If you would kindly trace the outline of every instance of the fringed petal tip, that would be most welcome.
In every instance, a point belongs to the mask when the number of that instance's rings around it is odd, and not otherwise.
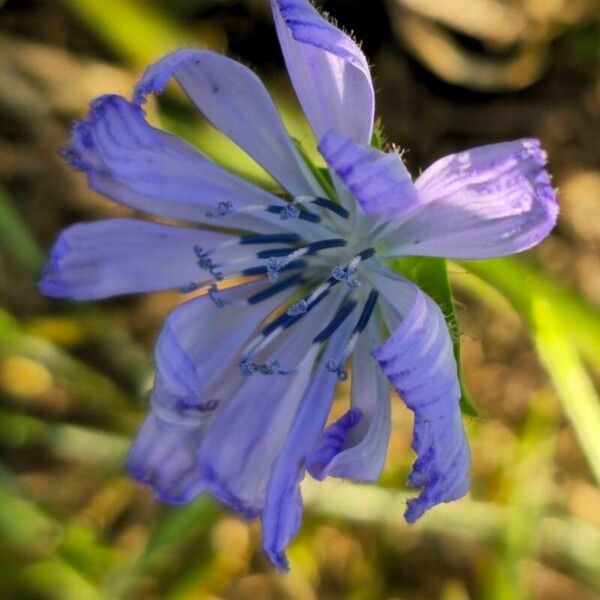
[[[409,485],[422,490],[418,498],[409,501],[405,517],[411,524],[429,509],[440,503],[454,501],[468,492],[470,481],[470,454],[459,405],[460,387],[451,338],[442,313],[438,305],[415,286],[410,284],[412,299],[403,312],[399,323],[390,323],[394,333],[383,344],[371,352],[406,405],[415,414],[412,447],[417,456],[409,480]],[[400,285],[396,294],[398,299],[403,292]]]
[[[124,108],[141,123],[145,120],[145,111],[138,106],[132,104],[122,97],[116,94],[105,94],[91,101],[87,116],[73,125],[69,144],[61,150],[61,156],[74,168],[89,175],[95,172],[103,172],[102,163],[98,156],[98,151],[94,138],[94,131],[102,121],[106,118],[109,111],[117,111]]]
[[[359,424],[363,416],[362,411],[358,408],[352,408],[325,430],[316,448],[307,459],[307,469],[311,476],[320,481],[324,479],[329,473],[328,468],[331,462],[345,447],[349,433]]]
[[[439,504],[455,501],[467,494],[470,488],[470,453],[467,441],[462,439],[459,450],[448,466],[443,458],[436,456],[436,451],[431,448],[420,456],[414,464],[408,479],[409,485],[416,488],[422,488],[421,494],[416,498],[410,499],[407,503],[407,508],[404,515],[406,521],[411,524],[417,521],[425,512]]]
[[[290,573],[290,568],[289,561],[285,552],[283,551],[271,550],[268,548],[263,548],[269,560],[276,568],[285,573]]]

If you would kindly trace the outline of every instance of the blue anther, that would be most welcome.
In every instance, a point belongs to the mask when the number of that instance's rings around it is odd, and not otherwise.
[[[354,273],[349,273],[346,278],[346,283],[350,289],[355,289],[359,288],[362,284],[356,277]]]
[[[287,311],[287,316],[293,317],[305,314],[308,310],[308,303],[306,299],[303,299],[298,302],[290,306]]]
[[[217,212],[216,214],[210,211],[206,212],[205,215],[208,218],[213,218],[217,216],[226,216],[232,212],[233,207],[233,203],[230,201],[223,201],[218,203],[217,208]]]
[[[346,279],[347,275],[346,276],[346,271],[343,267],[337,266],[333,268],[331,273],[333,278],[337,280],[338,281],[343,281]]]
[[[255,365],[249,357],[245,357],[240,361],[239,366],[244,376],[251,376],[255,371]]]
[[[271,257],[267,262],[267,276],[270,282],[277,282],[279,278],[279,272],[283,269],[289,264],[289,259],[284,258]]]
[[[179,290],[181,294],[188,294],[193,292],[197,290],[198,286],[195,282],[191,282],[180,288],[180,290]]]
[[[224,300],[218,296],[218,287],[214,283],[209,286],[208,293],[211,299],[215,304],[218,308],[222,308],[227,304]]]
[[[280,214],[281,220],[291,220],[299,218],[300,214],[300,211],[296,204],[292,203],[288,203],[283,209]]]
[[[326,369],[330,372],[337,372],[338,368],[337,363],[335,360],[331,359],[327,361],[326,365]]]

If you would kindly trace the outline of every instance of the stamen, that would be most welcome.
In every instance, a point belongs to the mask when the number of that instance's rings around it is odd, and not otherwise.
[[[273,205],[266,208],[267,212],[279,215],[283,220],[287,220],[291,218],[299,218],[297,219],[315,223],[320,223],[321,219],[319,216],[306,210],[300,212],[295,204],[289,204],[285,206],[277,206]],[[291,206],[293,209],[289,210]]]
[[[233,212],[233,203],[230,201],[225,201],[223,202],[219,202],[217,206],[217,213],[210,212],[206,212],[205,215],[208,218],[214,218],[217,216],[222,216],[220,217],[226,216],[232,212]]]
[[[241,276],[269,275],[269,266],[257,266],[242,270],[239,274]],[[277,274],[277,277],[274,278],[274,282],[278,279],[279,273],[285,271],[305,268],[307,266],[307,262],[303,260],[295,260],[283,266]]]
[[[338,312],[327,326],[313,339],[313,343],[320,344],[326,341],[341,325],[349,316],[357,305],[356,301],[350,298]]]
[[[358,267],[361,262],[370,258],[375,255],[375,250],[372,248],[368,248],[355,256],[347,267],[335,266],[331,272],[332,277],[338,281],[344,281],[350,289],[356,289],[362,285],[355,275]]]
[[[242,245],[250,245],[273,244],[277,243],[286,244],[286,243],[291,244],[299,242],[301,238],[298,234],[292,233],[286,233],[282,234],[276,234],[254,235],[241,238],[239,243]]]
[[[339,204],[327,198],[319,197],[314,198],[302,196],[294,199],[298,203],[307,204],[312,203],[345,219],[349,218],[350,213]]]
[[[276,338],[283,332],[288,329],[301,319],[306,314],[316,307],[320,302],[326,298],[329,293],[329,288],[322,290],[319,296],[312,300],[304,300],[307,304],[306,311],[297,311],[297,314],[290,315],[286,312],[275,319],[268,325],[264,328],[262,332],[247,345],[242,354],[243,357],[239,364],[244,374],[252,367],[248,366],[254,364],[252,359],[272,342]],[[281,371],[281,373],[288,373],[292,371]],[[333,285],[338,284],[334,280]]]
[[[368,297],[360,317],[340,360],[339,361],[329,360],[326,365],[327,370],[333,373],[337,373],[339,381],[345,381],[348,375],[343,366],[346,362],[354,350],[360,336],[364,331],[372,315],[379,295],[377,291],[372,290]]]
[[[199,289],[199,288],[198,284],[194,282],[191,282],[180,288],[180,290],[179,290],[181,294],[188,294],[193,292]]]
[[[218,296],[219,291],[217,285],[213,283],[209,286],[208,291],[209,296],[218,308],[223,308],[227,303],[223,299]]]
[[[258,252],[256,256],[261,259],[268,258],[267,267],[267,276],[272,281],[277,281],[280,272],[289,264],[293,261],[304,256],[313,255],[322,250],[341,247],[345,246],[347,242],[340,238],[337,239],[323,240],[310,244],[307,246],[294,250],[288,248],[269,250]]]
[[[291,276],[287,279],[276,284],[250,297],[246,302],[251,305],[257,304],[272,297],[289,288],[297,284],[301,284],[305,281],[300,274]]]

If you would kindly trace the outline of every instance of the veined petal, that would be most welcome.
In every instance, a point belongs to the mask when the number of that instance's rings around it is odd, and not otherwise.
[[[326,367],[328,360],[338,360],[348,340],[353,322],[347,320],[333,335],[317,368],[309,387],[300,404],[290,431],[274,466],[268,484],[265,508],[262,517],[263,547],[273,564],[284,570],[289,569],[284,549],[297,532],[302,518],[302,501],[299,485],[304,476],[306,459],[314,447],[322,431],[331,407],[334,392],[338,379]]]
[[[243,382],[243,376],[235,364],[248,337],[260,323],[284,298],[284,291],[256,305],[240,304],[219,308],[207,295],[191,300],[174,310],[168,318],[156,347],[157,375],[151,399],[152,412],[140,430],[129,457],[128,467],[136,479],[153,487],[160,500],[176,504],[188,502],[201,492],[213,490],[212,482],[205,480],[198,464],[198,452],[206,432]],[[269,283],[261,281],[225,290],[219,294],[219,301],[230,303],[237,302],[267,290]]]
[[[264,212],[248,214],[235,214],[235,210],[251,205],[287,205],[277,197],[229,173],[206,158],[187,142],[152,127],[147,123],[143,110],[138,106],[117,95],[106,95],[92,102],[89,116],[75,126],[70,143],[65,155],[73,166],[87,175],[90,188],[117,201],[153,214],[183,219],[195,222],[212,222],[206,213],[215,213],[221,203],[226,204],[234,214],[227,216],[227,226],[245,228],[258,231],[270,231],[274,228],[269,222],[282,226],[277,216]]]
[[[209,429],[199,452],[199,465],[205,479],[210,485],[211,493],[238,512],[245,516],[257,516],[264,508],[267,485],[272,468],[285,442],[299,405],[310,380],[320,346],[312,343],[313,339],[325,324],[331,320],[340,303],[343,290],[339,290],[302,318],[264,359],[265,364],[271,364],[276,361],[282,370],[290,370],[288,374],[265,375],[259,372],[247,377]]]
[[[217,300],[225,305],[219,307],[212,297],[205,295],[191,300],[176,308],[168,317],[158,340],[155,353],[157,365],[157,384],[153,398],[153,404],[170,407],[193,408],[208,403],[220,406],[227,395],[214,396],[215,386],[221,395],[224,387],[219,381],[226,371],[233,369],[235,374],[239,373],[238,365],[244,345],[266,317],[290,295],[294,293],[294,288],[288,288],[256,304],[250,304],[243,301],[266,290],[272,285],[268,280],[251,283],[218,292]]]
[[[227,235],[213,232],[159,224],[133,219],[112,219],[73,225],[62,232],[54,247],[40,284],[41,292],[49,296],[71,298],[77,300],[99,299],[117,295],[184,287],[192,283],[200,285],[209,281],[213,277],[208,271],[200,269],[194,251],[195,246],[213,247],[231,238]]]
[[[366,214],[392,218],[398,218],[414,211],[418,204],[417,192],[399,153],[385,153],[373,148],[365,146],[348,139],[334,131],[329,131],[319,143],[319,150],[330,167],[352,193]]]
[[[180,49],[166,56],[149,67],[135,89],[135,103],[142,104],[150,93],[161,94],[170,79],[174,76],[190,98],[207,119],[242,148],[259,163],[294,196],[310,195],[316,191],[314,179],[298,154],[266,89],[256,74],[243,65],[225,56],[206,50]]]
[[[543,240],[554,227],[558,213],[556,196],[545,168],[546,156],[538,140],[524,139],[515,141],[485,146],[443,158],[429,167],[417,181],[416,186],[425,204],[423,209],[389,234],[388,239],[383,241],[393,247],[389,255],[419,255],[471,259],[478,259],[505,256],[526,250]]]
[[[379,326],[375,321],[371,321],[367,329],[359,340],[353,358],[352,381],[352,408],[324,431],[319,442],[308,459],[308,469],[311,475],[317,479],[321,480],[328,476],[340,477],[357,481],[373,482],[378,479],[384,466],[389,442],[391,422],[389,385],[376,360],[371,356],[371,352],[381,341]]]
[[[197,450],[204,431],[204,424],[199,422],[188,424],[174,424],[163,420],[155,411],[151,411],[139,430],[131,449],[127,461],[128,472],[138,481],[151,486],[154,490],[158,499],[164,502],[175,504],[188,503],[205,490],[199,474],[196,458]]]
[[[367,60],[355,42],[335,26],[324,19],[308,0],[270,0],[280,43],[291,79],[301,104],[317,140],[321,139],[330,129],[359,143],[370,144],[374,119],[374,92]]]
[[[411,523],[436,504],[458,499],[468,492],[470,484],[470,454],[463,426],[459,402],[460,388],[451,339],[443,316],[437,304],[410,282],[389,275],[397,280],[394,294],[384,296],[390,307],[386,317],[393,332],[387,341],[373,352],[382,369],[409,409],[414,412],[413,448],[417,455],[409,480],[410,485],[423,489],[418,498],[409,501],[405,517]],[[384,286],[382,294],[391,289]]]

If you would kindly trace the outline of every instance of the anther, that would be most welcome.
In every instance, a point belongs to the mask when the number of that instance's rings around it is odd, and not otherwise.
[[[204,214],[208,218],[213,218],[217,216],[226,216],[232,212],[233,207],[233,203],[230,201],[223,201],[218,203],[217,208],[217,214],[209,211]]]
[[[287,220],[291,220],[299,218],[300,214],[300,210],[296,204],[292,202],[285,206],[282,210],[280,214],[280,219],[285,221]]]
[[[179,290],[181,294],[188,294],[193,292],[199,289],[199,287],[196,283],[192,282],[191,282],[180,288],[180,290]]]
[[[306,314],[308,310],[308,303],[306,299],[303,299],[298,302],[290,306],[287,311],[287,316],[293,317]]]
[[[213,282],[210,286],[208,290],[208,294],[212,300],[218,308],[222,308],[227,304],[224,300],[218,296],[218,290],[217,286]]]

